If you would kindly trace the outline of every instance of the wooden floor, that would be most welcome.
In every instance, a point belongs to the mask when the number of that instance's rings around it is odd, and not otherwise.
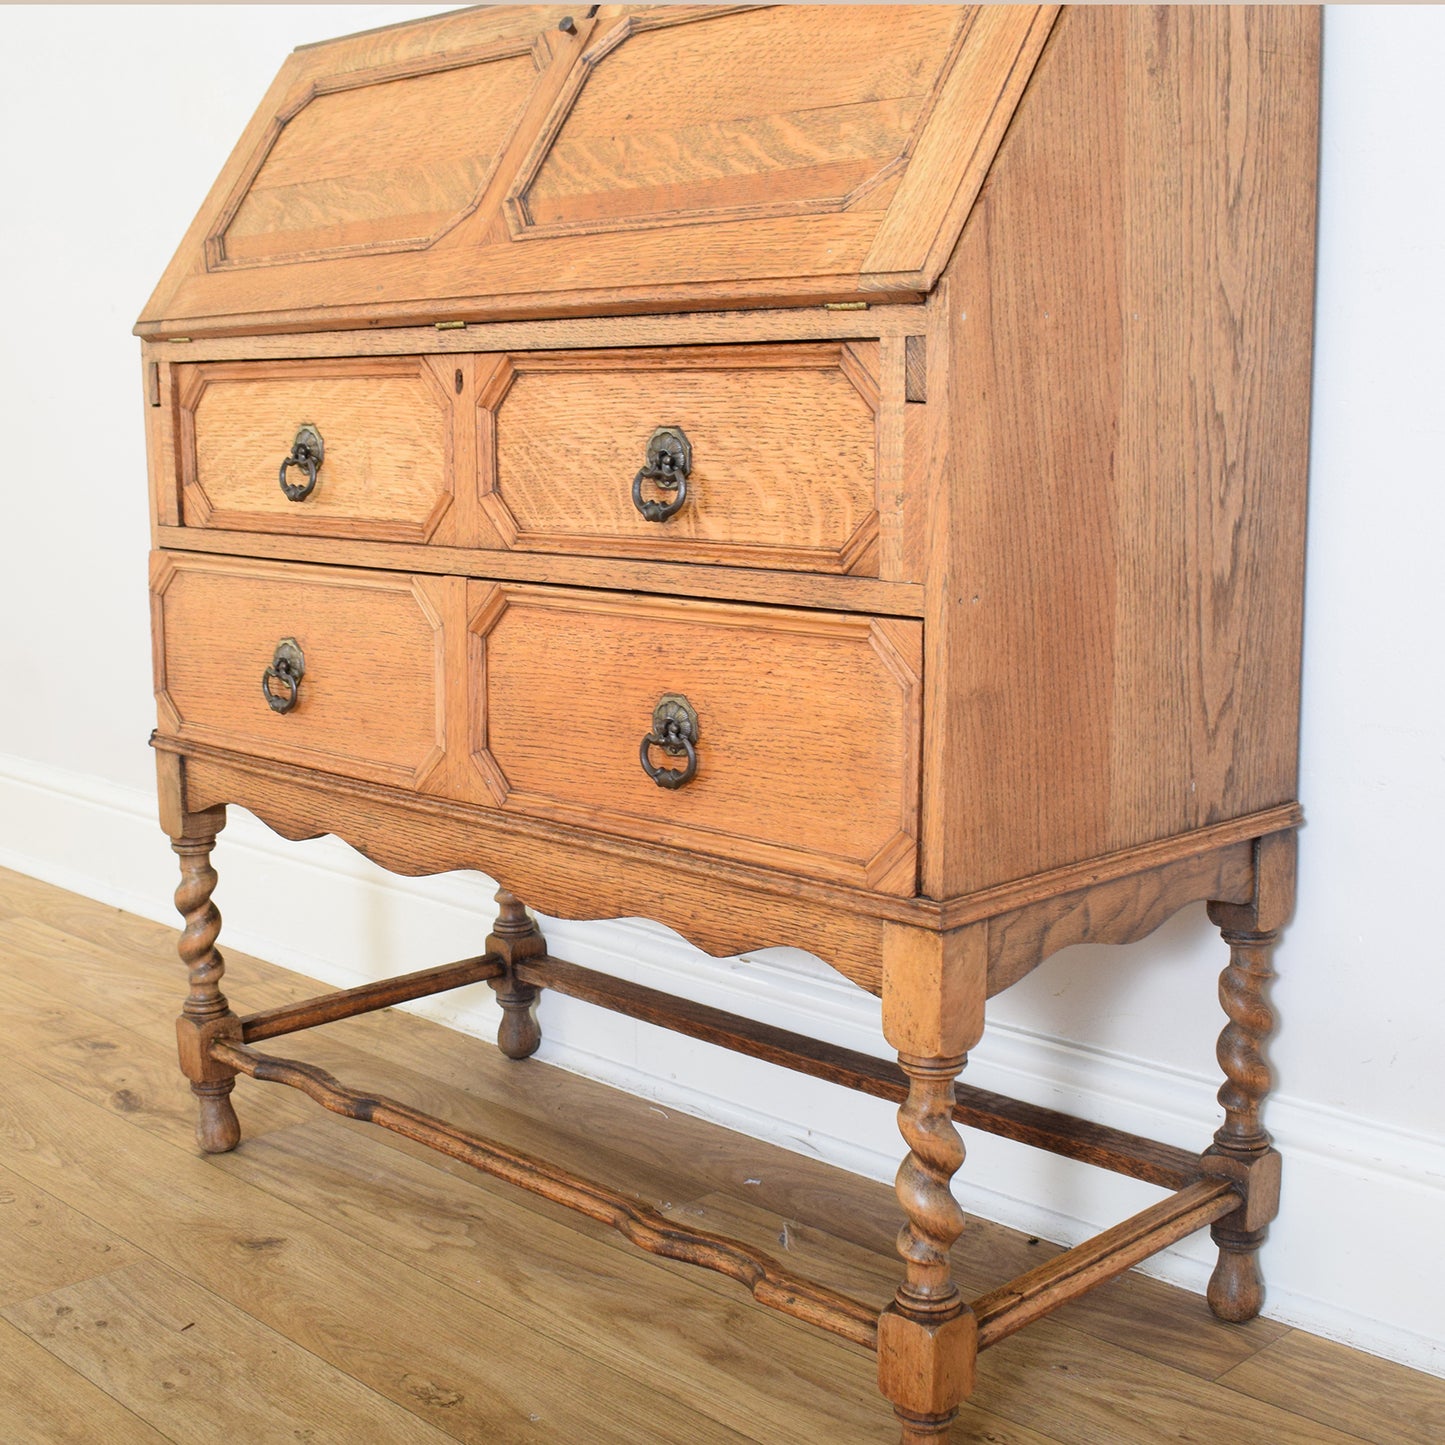
[[[292,1091],[241,1081],[236,1095],[245,1141],[235,1154],[205,1159],[194,1149],[189,1093],[175,1070],[172,1019],[180,994],[173,931],[2,870],[0,874],[0,1441],[5,1445],[124,1445],[140,1441],[414,1445],[450,1440],[567,1445],[890,1444],[895,1438],[867,1353],[763,1310],[726,1279],[640,1254],[609,1232],[380,1131],[331,1116]],[[989,1351],[954,1439],[1004,1445],[1295,1445],[1295,1441],[1433,1445],[1445,1440],[1445,1384],[1263,1320],[1239,1329],[1214,1322],[1197,1297],[1130,1275]],[[880,1302],[891,1293],[897,1209],[890,1190],[538,1064],[510,1064],[491,1046],[394,1011],[332,1025],[278,1049],[616,1185],[674,1213],[756,1241],[815,1276]],[[1035,1264],[1053,1248],[992,1224],[974,1222],[955,1255],[965,1292],[977,1293]],[[233,998],[250,1011],[319,992],[314,982],[233,953],[228,959]]]

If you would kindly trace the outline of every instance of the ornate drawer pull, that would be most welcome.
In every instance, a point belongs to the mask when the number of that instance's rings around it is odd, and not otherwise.
[[[277,644],[271,664],[263,672],[262,692],[269,707],[277,713],[287,713],[295,707],[299,699],[299,688],[305,669],[303,653],[294,638],[286,638]],[[272,691],[273,681],[281,684],[285,689],[284,694]]]
[[[290,501],[297,502],[304,500],[314,489],[324,457],[324,441],[314,426],[307,424],[301,426],[296,434],[290,454],[281,463],[279,474],[280,487]],[[307,477],[306,483],[289,483],[285,477],[289,466],[296,466],[305,470]]]
[[[645,520],[658,523],[665,522],[682,508],[687,499],[687,479],[691,469],[691,446],[681,428],[663,427],[654,431],[647,445],[645,462],[634,478],[632,493],[633,504]],[[643,499],[643,481],[651,481],[660,491],[677,494],[671,502]]]
[[[652,730],[641,742],[640,759],[642,768],[659,787],[672,790],[680,788],[692,780],[697,772],[696,744],[699,734],[699,722],[696,712],[684,696],[668,694],[662,697],[655,708],[652,720]],[[649,750],[654,746],[674,757],[686,756],[686,764],[683,770],[655,767],[650,760]]]

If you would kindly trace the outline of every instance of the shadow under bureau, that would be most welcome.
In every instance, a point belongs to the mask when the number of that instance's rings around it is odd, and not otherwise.
[[[769,1305],[871,1347],[906,1443],[945,1439],[983,1348],[1189,1233],[1209,1225],[1220,1251],[1208,1302],[1223,1319],[1249,1319],[1263,1302],[1256,1257],[1277,1204],[1280,1161],[1262,1124],[1271,950],[1292,903],[1320,20],[1299,7],[657,7],[480,8],[301,49],[285,63],[141,317],[154,543],[152,573],[161,819],[181,860],[182,955],[191,979],[178,1030],[205,1151],[237,1146],[236,1075],[282,1083],[615,1226],[643,1248],[725,1272]],[[519,1059],[537,1048],[536,999],[547,988],[899,1102],[902,1285],[881,1315],[739,1243],[683,1227],[622,1195],[258,1046],[281,1035],[484,979],[498,993],[503,1051]],[[1199,899],[1225,934],[1222,1126],[1200,1155],[956,1084],[994,996],[1068,944],[1132,941]],[[498,880],[500,912],[475,958],[239,1017],[224,997],[210,854],[228,805],[243,806],[291,839],[333,833],[400,874],[476,868]],[[669,997],[554,958],[522,900],[555,917],[654,917],[715,955],[797,944],[880,998],[892,1064]],[[948,1262],[965,1220],[949,1188],[963,1161],[961,1122],[1162,1186],[1159,1204],[981,1298],[963,1299]]]

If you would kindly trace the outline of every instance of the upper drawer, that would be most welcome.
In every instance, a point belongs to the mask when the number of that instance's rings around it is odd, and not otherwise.
[[[454,489],[455,364],[445,358],[403,357],[184,365],[177,369],[178,434],[183,523],[193,526],[392,541],[451,540],[449,518]],[[316,464],[313,481],[307,454]]]
[[[876,493],[877,409],[876,342],[537,353],[485,358],[478,404],[482,505],[505,545],[513,548],[876,576],[878,520]],[[685,452],[683,468],[656,465],[661,451]]]
[[[460,581],[156,552],[151,577],[157,703],[162,730],[173,736],[381,783],[439,791],[446,749],[444,620],[449,606],[460,604]]]

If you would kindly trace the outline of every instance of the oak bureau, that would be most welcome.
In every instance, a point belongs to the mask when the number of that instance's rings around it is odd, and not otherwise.
[[[724,1272],[767,1304],[873,1349],[905,1442],[942,1441],[973,1382],[976,1352],[1196,1229],[1211,1225],[1220,1252],[1208,1304],[1228,1321],[1261,1309],[1256,1255],[1277,1205],[1280,1161],[1262,1124],[1271,950],[1292,901],[1318,88],[1319,13],[1298,7],[482,7],[302,49],[287,59],[141,317],[154,546],[151,562],[160,808],[180,864],[181,955],[190,972],[178,1037],[207,1152],[236,1147],[235,1077],[279,1082],[613,1225],[644,1248]],[[734,1241],[689,1230],[620,1194],[256,1046],[277,1036],[485,979],[501,1000],[501,1049],[519,1059],[537,1048],[536,999],[550,988],[899,1102],[902,1284],[882,1315]],[[1068,944],[1135,940],[1198,899],[1224,933],[1221,1127],[1199,1155],[956,1084],[991,997]],[[229,804],[247,808],[289,839],[335,834],[397,873],[478,869],[498,881],[500,912],[476,958],[240,1017],[224,997],[210,854]],[[714,955],[798,944],[880,999],[895,1065],[680,1001],[555,959],[522,900],[553,917],[654,917]],[[965,1221],[949,1187],[964,1158],[958,1121],[1162,1186],[1159,1204],[980,1298],[963,1299],[948,1260]]]

